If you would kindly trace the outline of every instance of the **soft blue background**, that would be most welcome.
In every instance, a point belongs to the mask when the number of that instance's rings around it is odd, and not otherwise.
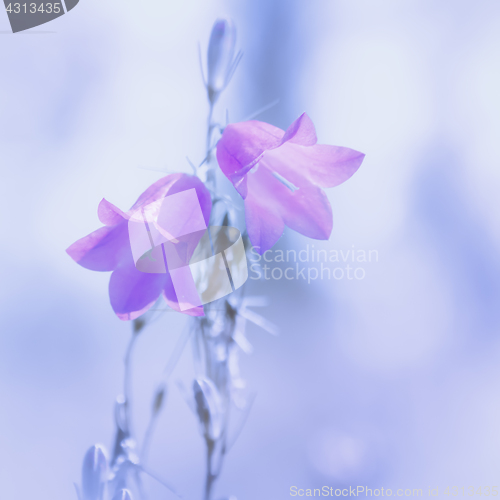
[[[224,12],[236,20],[244,60],[216,114],[221,120],[228,106],[231,121],[239,120],[278,97],[281,103],[259,117],[285,129],[305,109],[315,122],[320,142],[349,146],[368,154],[361,169],[349,182],[329,192],[336,223],[329,243],[315,243],[317,249],[377,249],[380,261],[367,264],[364,281],[251,282],[252,293],[270,295],[272,305],[261,313],[281,327],[281,336],[273,337],[253,326],[248,333],[256,352],[242,358],[242,373],[257,396],[252,415],[228,459],[217,490],[219,496],[234,494],[239,500],[274,500],[289,498],[289,487],[356,486],[407,488],[490,486],[500,483],[500,242],[499,219],[500,168],[497,151],[500,134],[500,3],[496,0],[268,0],[246,1],[83,0],[71,13],[30,32],[11,35],[6,14],[0,11],[0,226],[2,230],[0,277],[0,498],[30,500],[75,499],[72,481],[79,481],[82,455],[94,441],[110,446],[113,431],[112,403],[121,389],[122,359],[130,328],[114,316],[107,297],[108,274],[87,271],[74,264],[63,249],[99,226],[96,207],[103,196],[125,210],[161,173],[144,168],[190,171],[185,158],[202,159],[207,106],[198,68],[197,41],[205,48],[213,20]],[[149,462],[151,468],[175,484],[187,499],[199,499],[204,470],[203,445],[195,419],[172,383],[167,409],[160,419]],[[170,313],[149,328],[139,342],[134,365],[135,425],[140,435],[144,430],[154,384],[186,320]],[[302,249],[312,242],[289,231],[278,247]],[[192,355],[186,350],[175,377],[189,382]],[[156,485],[148,483],[153,498],[174,498]]]

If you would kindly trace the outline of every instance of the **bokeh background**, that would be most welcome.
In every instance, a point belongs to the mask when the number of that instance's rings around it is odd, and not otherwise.
[[[336,221],[330,242],[316,243],[288,231],[277,247],[304,249],[308,243],[330,250],[377,249],[379,261],[366,264],[364,280],[250,281],[250,293],[269,296],[271,307],[258,311],[281,328],[276,338],[253,326],[248,333],[256,352],[242,358],[243,375],[257,395],[251,415],[227,462],[216,495],[244,500],[289,498],[290,487],[311,488],[365,485],[372,488],[437,488],[499,485],[500,477],[500,242],[499,219],[500,166],[497,153],[500,130],[500,3],[496,0],[237,0],[107,0],[82,0],[76,9],[52,23],[12,36],[6,14],[0,11],[0,222],[1,226],[0,349],[0,499],[75,499],[73,482],[79,482],[82,456],[97,441],[109,447],[113,438],[112,401],[121,390],[124,352],[131,326],[115,318],[107,296],[108,273],[93,273],[74,264],[64,251],[73,241],[99,227],[96,207],[103,196],[125,210],[145,188],[167,171],[190,171],[186,155],[196,162],[202,159],[207,106],[199,68],[197,42],[205,52],[212,22],[222,13],[235,19],[244,59],[215,115],[236,122],[278,98],[280,103],[258,117],[284,129],[305,110],[315,122],[320,142],[348,146],[368,155],[358,173],[345,184],[328,192]],[[200,497],[204,472],[204,447],[195,418],[172,382],[166,409],[159,421],[149,459],[150,468],[176,485],[188,500]],[[134,360],[134,423],[139,436],[144,432],[155,383],[185,325],[185,318],[167,313],[143,333]],[[173,378],[190,381],[192,358],[187,348]],[[148,481],[151,498],[174,498],[169,492]]]

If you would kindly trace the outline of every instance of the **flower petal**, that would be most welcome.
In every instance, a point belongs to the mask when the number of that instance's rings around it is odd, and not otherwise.
[[[283,233],[284,229],[284,222],[281,216],[280,202],[273,188],[277,183],[278,190],[280,187],[286,190],[287,188],[274,178],[269,171],[262,171],[259,165],[258,171],[248,175],[248,195],[245,201],[245,216],[247,229],[250,240],[259,253],[262,254],[273,246],[279,239]]]
[[[187,310],[181,311],[178,300],[173,283],[171,277],[167,272],[165,284],[162,293],[163,297],[167,304],[174,310],[178,312],[181,312],[190,316],[204,316],[204,311],[203,306],[194,307]]]
[[[328,239],[331,233],[333,222],[332,211],[327,196],[320,188],[302,179],[299,189],[292,191],[273,176],[274,164],[265,157],[261,160],[257,173],[248,175],[249,191],[245,203],[246,222],[250,240],[260,254],[271,248],[278,240],[283,232],[285,224],[292,229],[308,237],[316,239]]]
[[[181,173],[169,175],[160,179],[143,192],[132,207],[126,214],[132,215],[138,208],[162,199],[166,196],[190,189],[195,188],[207,225],[210,217],[211,203],[210,193],[198,177]]]
[[[135,267],[131,254],[127,263],[121,266],[113,272],[110,279],[109,288],[110,301],[113,309],[117,316],[122,320],[131,320],[135,319],[147,311],[156,301],[160,295],[164,286],[166,280],[167,274],[157,273],[145,273],[138,271]]]
[[[195,188],[198,200],[205,222],[205,227],[208,226],[212,207],[212,202],[210,193],[201,180],[197,177],[185,174],[182,174],[168,189],[165,193],[165,197]],[[195,214],[199,209],[191,203],[183,207],[187,215],[189,213]],[[190,232],[201,228],[197,226],[195,228],[187,219],[187,226]]]
[[[285,133],[282,139],[282,144],[288,142],[305,146],[311,146],[316,144],[317,138],[315,128],[313,122],[305,112],[301,116],[292,123]]]
[[[77,263],[87,269],[97,271],[110,271],[115,270],[126,254],[126,250],[130,251],[130,246],[128,238],[127,223],[122,223],[115,226],[106,226],[99,229],[82,238],[71,245],[66,251]]]
[[[229,125],[225,129],[222,137],[217,146],[217,159],[221,169],[226,176],[233,184],[243,198],[247,196],[246,180],[245,176],[248,172],[257,162],[264,152],[269,149],[272,149],[280,145],[284,131],[267,123],[253,120]]]
[[[189,219],[189,214],[201,210],[206,227],[209,223],[212,204],[210,193],[203,183],[198,177],[186,174],[172,174],[161,179],[148,188],[139,198],[131,209],[127,213],[127,217],[133,217],[136,212],[142,207],[154,205],[154,202],[158,202],[157,206],[153,211],[158,217],[159,209],[163,204],[162,200],[167,197],[185,191],[195,189],[199,206],[193,206],[193,197],[186,197],[178,198],[184,200],[184,205],[180,207],[175,207],[176,214],[172,213],[172,218],[179,219],[178,212],[184,212],[183,220],[185,219],[188,233],[190,231],[192,224]],[[179,223],[177,220],[176,226],[179,234],[184,234],[179,227]],[[164,220],[163,225],[168,225],[168,220]],[[153,222],[149,216],[147,216],[148,222]],[[142,220],[142,216],[138,219]]]
[[[164,197],[165,194],[171,187],[181,176],[186,174],[172,174],[164,177],[160,179],[147,188],[139,197],[132,207],[128,213],[132,212],[141,206],[155,201]]]
[[[278,172],[292,182],[298,182],[297,176],[304,177],[314,184],[323,187],[335,187],[349,179],[359,168],[364,158],[364,154],[348,148],[326,145],[315,145],[311,147],[306,147],[295,144],[288,143],[266,154],[267,158],[273,157],[280,166],[276,166]]]
[[[365,154],[349,148],[343,147],[324,145],[316,145],[313,149],[309,173],[313,182],[324,187],[334,187],[348,180],[358,169],[364,160]]]
[[[126,214],[114,205],[103,198],[100,203],[98,207],[98,216],[100,221],[107,226],[112,226],[118,224],[127,218]]]
[[[320,188],[311,185],[292,193],[288,193],[282,198],[281,202],[282,215],[284,222],[290,229],[294,230],[307,237],[320,240],[326,240],[330,237],[333,226],[333,218],[331,206],[326,195]]]

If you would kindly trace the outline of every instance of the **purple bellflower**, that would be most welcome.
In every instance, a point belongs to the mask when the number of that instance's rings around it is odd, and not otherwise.
[[[217,159],[221,169],[244,199],[247,231],[251,242],[260,254],[271,248],[283,234],[285,225],[310,238],[323,240],[329,238],[333,224],[332,210],[328,199],[322,188],[335,187],[350,178],[360,166],[365,155],[349,148],[318,144],[314,125],[305,112],[285,131],[264,122],[254,120],[227,125],[217,146]]]
[[[98,208],[98,217],[104,226],[76,242],[67,249],[67,253],[79,264],[87,269],[98,271],[112,271],[109,286],[110,302],[115,313],[122,320],[134,320],[147,311],[161,295],[172,309],[193,316],[204,316],[203,307],[195,307],[182,311],[169,272],[161,273],[142,272],[137,269],[132,253],[129,236],[128,223],[131,217],[143,208],[168,196],[195,188],[203,218],[208,226],[212,205],[209,191],[197,177],[185,174],[173,174],[162,178],[150,186],[139,198],[128,212],[123,212],[103,198]],[[179,226],[179,213],[185,213],[187,225],[193,207],[185,206],[171,212],[172,225]]]

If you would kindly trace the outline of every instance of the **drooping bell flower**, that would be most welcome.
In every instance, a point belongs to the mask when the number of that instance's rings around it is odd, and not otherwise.
[[[109,286],[110,302],[115,313],[122,320],[134,320],[147,311],[156,301],[161,294],[169,306],[175,310],[194,316],[204,315],[202,307],[181,308],[168,268],[159,271],[143,272],[137,269],[154,260],[158,248],[145,254],[143,259],[138,263],[133,255],[130,238],[129,228],[137,214],[144,214],[145,222],[156,223],[155,213],[148,214],[144,212],[154,210],[165,198],[195,189],[196,204],[191,203],[192,197],[176,197],[184,200],[160,214],[165,219],[157,229],[165,232],[164,227],[179,230],[179,226],[192,224],[193,211],[199,210],[205,226],[208,224],[212,207],[210,193],[198,178],[185,174],[171,174],[157,181],[144,192],[128,212],[124,212],[103,198],[98,208],[98,216],[104,226],[76,242],[67,249],[67,253],[80,265],[93,271],[112,271]],[[190,238],[191,248],[194,240]]]
[[[310,238],[323,240],[329,238],[333,223],[332,210],[328,199],[322,188],[335,187],[350,178],[360,166],[365,155],[349,148],[318,144],[314,125],[305,112],[285,131],[264,122],[254,120],[227,125],[217,146],[217,158],[220,168],[245,200],[246,225],[250,240],[260,254],[271,248],[281,236],[286,226]]]

